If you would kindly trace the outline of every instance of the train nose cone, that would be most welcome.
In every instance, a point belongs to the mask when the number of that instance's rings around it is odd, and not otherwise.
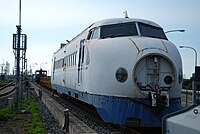
[[[173,63],[167,58],[161,55],[151,54],[152,55],[149,54],[140,59],[136,64],[134,70],[133,76],[135,85],[140,92],[145,95],[148,95],[149,91],[156,92],[166,91],[170,91],[173,87],[175,82],[176,77],[175,76],[176,73],[175,70]]]
[[[164,41],[160,39],[148,38],[141,38],[143,39],[139,38],[130,38],[130,39],[136,46],[139,51],[154,49],[157,48],[155,49],[161,50],[167,52],[167,47],[165,45]]]

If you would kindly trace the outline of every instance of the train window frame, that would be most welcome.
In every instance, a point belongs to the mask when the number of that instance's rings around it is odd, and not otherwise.
[[[100,36],[100,29],[101,28],[98,27],[94,28],[91,38],[92,39],[98,39]]]
[[[73,66],[73,55],[71,53],[71,66]]]
[[[72,58],[72,66],[74,66],[74,56],[75,55],[71,54]]]
[[[132,36],[139,36],[138,30],[137,29],[136,22],[128,22],[126,23],[121,23],[106,25],[101,26],[100,31],[100,37],[99,37],[100,39],[111,38],[119,37]],[[132,28],[132,30],[129,29]]]
[[[95,29],[91,29],[88,34],[87,39],[88,40],[90,40],[92,36],[93,30]]]
[[[144,37],[148,37],[162,39],[168,40],[164,32],[163,28],[154,26],[152,25],[147,24],[140,22],[138,22],[139,32],[140,30],[140,36]]]
[[[75,66],[76,64],[76,60],[77,56],[77,52],[78,51],[74,52],[75,58]]]
[[[74,52],[68,55],[64,58],[65,60],[65,67],[69,68],[70,67],[74,67],[76,64],[76,56],[77,52],[78,51]]]
[[[92,28],[89,32],[87,38],[87,40],[98,39],[100,38],[100,27],[94,27],[96,28]]]

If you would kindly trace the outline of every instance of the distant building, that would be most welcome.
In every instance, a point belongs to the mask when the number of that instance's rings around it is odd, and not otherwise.
[[[5,69],[4,73],[5,71],[5,75],[9,75],[10,73],[10,64],[6,61]]]
[[[2,63],[4,64],[0,64],[1,70],[0,69],[1,73],[0,71],[1,75],[9,75],[10,73],[10,65],[6,60],[6,64]]]

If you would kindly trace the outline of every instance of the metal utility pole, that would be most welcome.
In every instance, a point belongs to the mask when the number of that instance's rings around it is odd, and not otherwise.
[[[20,37],[21,33],[21,0],[19,0],[19,25],[15,26],[17,27],[17,46],[16,51],[17,49],[16,54],[16,58],[15,56],[16,60],[16,98],[14,107],[17,112],[18,108],[19,97],[20,83],[20,39],[21,35]]]
[[[21,25],[17,25],[17,49],[16,53],[17,51],[16,56],[16,95],[15,106],[15,110],[18,110],[19,94],[20,86],[20,41],[21,29]]]
[[[21,27],[21,0],[19,0],[19,24]]]
[[[17,112],[18,111],[19,95],[20,93],[22,97],[22,92],[20,92],[21,88],[21,83],[22,83],[24,82],[20,82],[20,62],[21,56],[22,56],[22,68],[24,64],[25,65],[24,63],[23,65],[23,62],[25,62],[26,46],[27,42],[27,38],[26,34],[21,34],[21,29],[22,31],[21,26],[21,0],[19,0],[19,25],[15,26],[17,27],[17,34],[13,34],[13,47],[15,56],[16,64],[16,94],[14,100],[15,98],[14,108]],[[23,55],[21,55],[20,56],[21,51],[22,49],[22,54]],[[23,98],[21,97],[20,97],[21,99]]]

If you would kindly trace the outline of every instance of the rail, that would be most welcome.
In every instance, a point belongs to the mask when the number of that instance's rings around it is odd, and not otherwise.
[[[15,86],[13,86],[14,82],[11,82],[6,85],[0,88],[0,98],[1,98],[10,94],[13,92],[14,92],[15,88]]]
[[[1,87],[0,86],[0,91],[9,86],[13,85],[15,83],[13,81],[9,83]]]

